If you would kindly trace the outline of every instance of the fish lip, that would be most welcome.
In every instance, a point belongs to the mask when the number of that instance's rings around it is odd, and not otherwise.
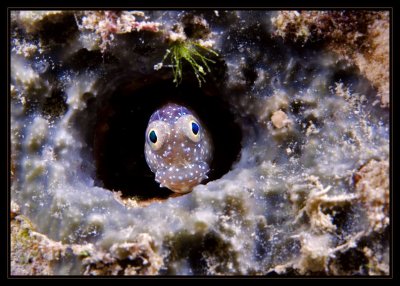
[[[202,162],[198,162],[186,164],[180,164],[166,167],[158,169],[155,175],[156,181],[166,186],[169,181],[171,185],[178,184],[182,184],[186,182],[189,184],[196,183],[195,185],[200,184],[204,179],[208,178],[206,174],[209,172],[209,167],[206,162],[200,161]],[[202,166],[205,169],[201,169]],[[200,168],[202,171],[199,172]]]

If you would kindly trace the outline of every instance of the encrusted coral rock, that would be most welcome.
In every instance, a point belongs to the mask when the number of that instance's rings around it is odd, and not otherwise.
[[[314,235],[305,235],[301,237],[302,245],[301,250],[302,256],[297,266],[301,274],[305,274],[309,272],[325,272],[330,253],[330,248],[331,244],[330,240],[330,236],[325,234],[325,235],[316,236]]]
[[[386,226],[388,226],[390,221],[389,216],[389,204],[390,200],[389,183],[389,163],[386,161],[380,161],[372,160],[364,165],[355,175],[355,185],[356,189],[359,194],[361,202],[363,203],[367,211],[369,223],[372,230],[380,232],[384,230]]]
[[[82,273],[86,275],[152,275],[157,274],[163,263],[161,257],[155,253],[154,244],[152,239],[147,233],[139,234],[135,242],[114,243],[108,250],[98,247],[90,243],[81,245],[73,244],[64,244],[58,241],[54,241],[35,231],[35,227],[29,219],[18,213],[19,206],[12,201],[13,211],[13,217],[11,223],[11,275],[54,275],[54,269],[61,274],[64,274],[65,269],[59,269],[61,263],[70,259],[74,259],[81,261]]]
[[[160,25],[160,23],[154,22],[150,22],[143,20],[138,20],[135,18],[145,18],[145,13],[138,11],[89,11],[83,12],[82,23],[78,26],[83,32],[88,31],[93,31],[102,38],[99,46],[104,53],[108,45],[109,46],[113,40],[115,34],[123,34],[141,31],[148,31],[157,32]],[[85,38],[81,38],[85,42],[89,42]]]
[[[283,127],[288,125],[291,122],[289,121],[287,115],[281,110],[277,110],[279,111],[274,112],[271,118],[271,120],[274,126],[279,129]]]
[[[110,248],[108,252],[94,251],[96,252],[88,252],[82,263],[85,269],[84,274],[89,275],[151,275],[157,274],[163,263],[162,258],[155,253],[154,244],[151,238],[148,234],[139,234],[136,242],[115,243]]]
[[[389,275],[391,244],[389,174],[390,135],[388,41],[389,11],[249,11],[174,11],[12,11],[10,27],[10,61],[11,219],[11,271],[13,275],[44,274],[67,275],[267,275]],[[189,107],[206,121],[215,149],[208,180],[194,187],[190,193],[177,196],[157,183],[145,160],[143,141],[148,119],[153,112],[168,102],[176,102]],[[165,55],[183,56],[190,60],[159,64]],[[182,45],[178,53],[168,53],[175,42]],[[200,53],[194,64],[189,58],[196,52]],[[204,48],[188,50],[194,42]],[[179,73],[179,87],[172,82]],[[213,61],[205,73],[207,58]],[[198,72],[204,76],[199,87]]]
[[[389,38],[390,27],[388,11],[334,11],[280,11],[271,20],[275,28],[274,35],[291,40],[305,42],[323,39],[328,48],[336,52],[346,59],[351,59],[357,65],[361,72],[377,87],[379,91],[377,95],[380,99],[381,104],[384,108],[389,106]]]

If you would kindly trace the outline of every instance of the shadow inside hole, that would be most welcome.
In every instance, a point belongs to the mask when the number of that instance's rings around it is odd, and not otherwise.
[[[234,122],[234,117],[230,112],[226,103],[217,95],[206,95],[196,85],[184,84],[177,87],[169,81],[161,81],[150,84],[134,91],[129,83],[120,85],[110,96],[108,101],[101,107],[98,113],[94,139],[94,151],[97,168],[97,176],[105,188],[116,191],[121,191],[123,197],[136,197],[141,200],[146,200],[156,198],[165,199],[175,194],[166,188],[160,188],[146,162],[144,154],[145,132],[151,114],[165,104],[171,102],[183,105],[191,109],[197,114],[212,136],[214,148],[214,155],[208,180],[202,183],[220,178],[229,171],[233,163],[237,160],[241,147],[241,134],[240,129]]]

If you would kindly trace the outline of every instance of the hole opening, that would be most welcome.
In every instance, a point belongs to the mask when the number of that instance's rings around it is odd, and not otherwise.
[[[152,113],[167,103],[175,103],[188,107],[196,113],[210,133],[213,141],[214,151],[213,159],[208,177],[202,184],[218,179],[230,171],[232,165],[238,158],[241,147],[241,129],[235,123],[234,116],[229,110],[229,106],[217,92],[215,87],[208,89],[199,89],[196,81],[183,83],[177,88],[170,79],[166,80],[155,79],[154,81],[150,80],[145,84],[139,87],[132,84],[132,81],[121,81],[111,93],[98,105],[93,140],[93,149],[96,166],[96,175],[100,186],[113,191],[120,191],[123,198],[130,198],[134,197],[140,201],[167,199],[177,195],[166,188],[160,188],[145,160],[144,151],[145,133],[149,119]],[[194,132],[198,130],[198,126],[193,126]]]

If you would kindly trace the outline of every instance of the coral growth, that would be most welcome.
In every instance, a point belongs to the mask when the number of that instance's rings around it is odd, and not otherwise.
[[[99,47],[104,52],[112,42],[116,34],[124,34],[133,32],[146,31],[157,32],[159,29],[160,23],[148,21],[137,21],[136,17],[145,18],[145,13],[138,11],[91,11],[87,12],[83,12],[81,23],[77,25],[81,31],[92,31],[99,35],[101,40]]]
[[[161,63],[157,64],[154,68],[156,70],[160,69],[164,65],[164,61],[169,57],[172,64],[168,65],[172,68],[174,76],[173,82],[178,86],[182,81],[182,67],[184,60],[190,64],[197,79],[200,87],[201,87],[202,82],[205,82],[205,76],[208,72],[212,72],[207,62],[212,63],[216,62],[212,60],[203,55],[202,53],[207,52],[218,56],[218,53],[195,42],[192,42],[188,40],[183,41],[175,41],[170,47],[167,51]]]
[[[155,65],[153,69],[158,70],[165,66],[172,68],[174,76],[173,82],[178,86],[182,80],[183,65],[185,61],[190,64],[201,88],[202,82],[205,82],[205,74],[212,72],[208,64],[208,63],[216,63],[205,55],[207,54],[218,56],[218,53],[212,49],[213,41],[209,39],[210,33],[209,27],[206,21],[202,18],[191,14],[188,14],[183,17],[182,22],[183,25],[174,25],[172,30],[166,33],[166,41],[170,44],[161,62]],[[165,65],[164,62],[168,57],[170,61],[170,65]]]
[[[322,41],[330,49],[334,51],[344,58],[353,61],[364,75],[370,80],[378,90],[378,96],[383,107],[389,106],[389,61],[390,57],[389,52],[389,13],[386,11],[360,11],[344,10],[338,11],[334,10],[332,11],[279,11],[277,15],[271,19],[275,29],[275,35],[283,38],[289,40],[304,42],[309,42]]]
[[[81,260],[82,273],[85,275],[153,275],[157,273],[162,265],[162,259],[155,252],[153,241],[151,237],[147,234],[140,234],[136,241],[119,243],[115,243],[107,250],[90,243],[81,245],[75,244],[64,244],[58,241],[54,241],[35,231],[35,227],[28,218],[20,214],[18,205],[12,201],[11,240],[11,275],[45,275],[64,274],[65,269],[60,268],[59,263],[73,259]]]
[[[364,165],[355,175],[355,186],[358,193],[359,193],[360,199],[367,211],[371,230],[381,232],[389,225],[389,204],[390,200],[389,183],[389,165],[387,161],[380,161],[372,160]]]

